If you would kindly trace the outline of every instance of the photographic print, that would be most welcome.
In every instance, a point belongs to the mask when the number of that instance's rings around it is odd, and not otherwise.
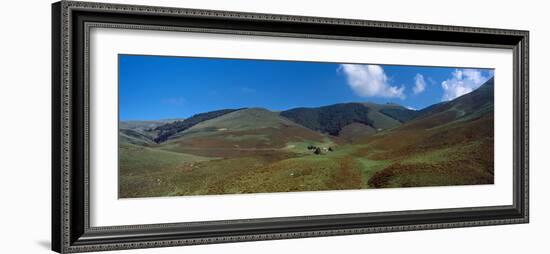
[[[529,223],[529,31],[475,27],[300,16],[120,4],[62,1],[52,4],[51,180],[51,250],[62,253],[103,251],[358,234]]]
[[[310,191],[494,184],[494,69],[467,67],[408,66],[372,63],[343,63],[233,59],[169,56],[119,55],[119,198]]]

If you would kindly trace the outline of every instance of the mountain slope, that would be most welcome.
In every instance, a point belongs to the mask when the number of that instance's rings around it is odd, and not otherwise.
[[[388,129],[393,128],[400,125],[405,122],[417,116],[417,111],[408,109],[400,105],[392,103],[381,104],[369,103],[361,103],[370,109],[369,119],[372,119],[375,125],[373,127],[380,129]]]
[[[368,126],[378,130],[393,128],[400,125],[414,116],[416,111],[410,110],[395,104],[354,103],[344,103],[314,108],[297,108],[280,112],[281,115],[293,121],[310,129],[335,136],[339,135],[343,128],[351,124],[357,123]]]
[[[145,133],[138,130],[128,129],[120,129],[119,132],[119,142],[123,144],[126,143],[145,146],[154,144],[153,137]]]
[[[141,145],[151,145],[155,143],[153,140],[159,134],[154,129],[160,126],[172,123],[176,121],[182,121],[178,119],[164,119],[166,120],[146,121],[120,121],[119,126],[119,142],[123,143],[127,143]]]
[[[260,108],[249,108],[232,112],[197,124],[187,129],[172,136],[163,146],[171,150],[206,156],[224,157],[229,153],[238,153],[240,154],[257,150],[282,149],[286,147],[291,148],[290,143],[302,143],[315,144],[324,142],[328,139],[322,134],[306,128],[291,121],[281,116],[275,112]]]
[[[450,101],[437,104],[419,112],[419,116],[401,126],[386,132],[376,134],[362,139],[359,143],[369,146],[357,153],[363,154],[370,159],[381,160],[390,160],[395,161],[384,169],[375,173],[369,180],[369,186],[377,188],[386,187],[421,186],[453,184],[488,184],[493,183],[494,161],[494,116],[493,112],[494,102],[494,82],[492,78],[476,90]]]
[[[301,125],[313,130],[318,131],[336,136],[342,128],[351,123],[361,123],[367,125],[373,125],[373,121],[369,119],[368,115],[370,110],[361,104],[357,103],[348,103],[344,104],[338,104],[316,108],[297,108],[281,112],[280,115],[285,117]]]
[[[367,134],[369,135],[378,131],[394,128],[416,116],[417,111],[407,109],[397,104],[350,103],[344,103],[314,108],[295,108],[277,113],[258,108],[248,109],[225,109],[197,114],[189,118],[157,126],[151,130],[155,132],[153,140],[158,144],[172,139],[176,139],[183,136],[196,135],[196,133],[207,134],[211,124],[219,129],[243,130],[264,128],[276,123],[281,126],[296,124],[317,132],[338,136],[342,130],[346,129],[345,139],[353,139],[355,134],[361,134],[357,137],[362,137],[366,133],[358,133],[358,128],[368,130]]]
[[[376,134],[377,130],[369,125],[365,125],[360,123],[352,123],[348,125],[347,125],[341,129],[338,135],[339,138],[344,141],[348,143],[353,143],[357,140],[360,140],[371,135]]]
[[[208,132],[212,130],[222,129],[226,131],[240,131],[254,129],[269,128],[267,127],[277,128],[294,125],[296,124],[284,118],[280,117],[277,113],[261,108],[248,108],[229,113],[213,119],[199,123],[196,125],[181,133],[182,134],[201,132]]]
[[[126,121],[120,121],[119,128],[124,129],[136,130],[141,131],[146,130],[150,130],[162,125],[169,124],[178,121],[182,121],[185,119],[164,119],[160,120],[154,120],[146,121],[148,120],[140,121],[132,121],[134,120]]]
[[[153,130],[158,131],[158,135],[153,139],[157,143],[164,142],[176,134],[190,128],[195,125],[201,122],[208,120],[239,110],[240,109],[224,109],[220,110],[202,113],[196,114],[186,119],[163,125],[157,127]]]
[[[417,128],[429,128],[444,124],[460,119],[464,120],[478,118],[488,113],[492,114],[494,106],[494,79],[492,78],[477,89],[467,94],[461,96],[453,100],[436,104],[419,111],[417,116],[411,121],[405,124],[404,128],[414,129]]]

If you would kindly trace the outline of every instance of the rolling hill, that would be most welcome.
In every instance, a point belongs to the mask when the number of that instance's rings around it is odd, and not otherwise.
[[[340,136],[345,140],[351,140],[373,134],[380,131],[397,127],[417,116],[418,111],[410,110],[399,105],[395,104],[351,103],[344,103],[314,108],[296,108],[276,113],[263,108],[237,109],[225,109],[197,114],[189,118],[155,126],[146,133],[140,132],[152,137],[154,142],[160,143],[184,137],[192,137],[216,134],[220,130],[240,131],[256,129],[263,129],[285,127],[304,127],[324,135],[328,134],[333,137]]]
[[[240,109],[224,109],[220,110],[202,113],[196,114],[186,119],[158,126],[154,130],[158,132],[158,133],[154,140],[157,143],[163,142],[167,140],[172,136],[189,128],[201,122],[209,120],[238,110]]]
[[[181,118],[176,118],[178,119],[166,119],[151,121],[131,121],[133,120],[127,121],[120,121],[119,128],[124,129],[137,130],[139,131],[150,130],[162,125],[169,124],[178,121],[182,121],[185,119]]]
[[[146,132],[142,132],[137,130],[129,129],[122,129],[122,127],[119,131],[119,142],[146,146],[155,144],[156,143],[152,140],[154,139],[154,134],[149,134]]]
[[[237,153],[242,154],[259,150],[265,150],[282,149],[292,142],[299,143],[303,142],[320,143],[324,142],[327,138],[322,134],[311,130],[297,124],[281,116],[275,112],[260,108],[249,108],[235,111],[222,116],[201,122],[189,128],[170,137],[168,141],[160,145],[166,149],[207,156],[225,157],[229,153],[233,154]]]
[[[411,129],[418,128],[430,128],[451,122],[460,119],[465,120],[478,118],[484,115],[493,113],[494,105],[494,79],[490,79],[478,88],[470,93],[461,96],[453,100],[436,104],[419,111],[417,116],[403,126],[403,128]]]
[[[391,160],[396,161],[384,169],[375,173],[369,180],[369,185],[375,187],[420,186],[454,184],[488,184],[493,183],[494,131],[494,117],[493,113],[494,103],[494,80],[491,79],[474,91],[450,101],[437,104],[420,111],[418,116],[410,121],[388,132],[381,133],[364,138],[359,142],[368,145],[368,149],[360,150],[359,153],[371,159],[382,160]]]
[[[155,128],[178,121],[182,121],[184,119],[162,119],[164,120],[150,121],[119,121],[119,141],[123,143],[127,143],[141,145],[152,145],[155,143],[154,140],[158,135],[158,131],[155,130]]]
[[[416,116],[416,112],[395,104],[354,103],[353,103],[344,103],[314,108],[297,108],[280,112],[281,115],[293,121],[310,129],[335,136],[338,136],[345,127],[352,124],[360,124],[371,127],[376,130],[383,130],[393,128],[400,125],[404,122]]]
[[[292,122],[276,113],[263,108],[248,108],[235,111],[210,120],[201,122],[190,128],[180,133],[186,135],[194,133],[209,133],[213,131],[219,131],[220,129],[224,131],[242,131],[255,129],[272,128],[280,128],[292,126],[296,126],[296,124]]]

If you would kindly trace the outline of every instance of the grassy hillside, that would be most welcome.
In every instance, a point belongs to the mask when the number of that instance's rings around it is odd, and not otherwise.
[[[147,132],[137,131],[139,130],[124,129],[120,129],[119,132],[119,142],[123,144],[127,143],[130,144],[140,145],[144,146],[153,145],[154,143],[153,139],[153,135],[149,135]]]
[[[465,116],[485,113],[489,113],[493,110],[494,102],[494,78],[491,79],[474,91],[470,93],[461,96],[451,101],[439,103],[431,106],[419,111],[417,116],[413,119],[418,119],[429,118],[433,119],[440,118],[446,118],[441,122],[447,122],[456,118]]]
[[[210,158],[180,153],[166,151],[150,147],[146,147],[130,144],[121,144],[119,147],[119,197],[132,197],[165,196],[174,186],[170,185],[170,179],[184,172],[192,170],[197,162],[212,160],[218,158]]]
[[[287,148],[288,143],[321,143],[325,140],[325,136],[317,132],[308,129],[290,121],[282,117],[278,114],[264,109],[256,108],[250,108],[237,111],[206,121],[200,123],[184,131],[179,133],[166,143],[161,144],[161,148],[172,151],[176,151],[208,156],[228,157],[233,156],[243,156],[249,154],[253,154],[259,150],[267,151]]]
[[[147,146],[154,145],[154,139],[158,136],[159,132],[154,129],[157,127],[173,123],[178,121],[182,121],[184,119],[162,119],[164,120],[150,121],[119,121],[119,141],[123,144],[129,144],[142,145]]]
[[[171,123],[178,121],[182,121],[185,119],[162,119],[164,120],[148,121],[120,121],[119,126],[119,128],[123,129],[138,130],[148,130],[153,129],[159,126]]]
[[[377,129],[371,126],[359,123],[354,123],[347,125],[341,129],[339,134],[338,137],[348,143],[354,143],[358,140],[359,140],[377,133]]]
[[[387,133],[375,135],[367,138],[361,142],[368,145],[367,150],[362,151],[367,158],[375,160],[391,160],[391,164],[387,167],[373,175],[369,182],[369,186],[378,188],[385,187],[397,187],[443,185],[472,184],[488,184],[493,183],[493,162],[494,152],[493,117],[491,113],[476,119],[466,120],[459,118],[442,126],[425,128],[415,128],[419,126],[433,126],[425,122],[432,119],[425,119],[418,122],[411,122],[411,126],[416,126],[412,130],[406,125]]]
[[[494,103],[493,86],[495,82],[491,79],[475,91],[448,102],[437,104],[422,111],[417,118],[387,133],[381,133],[361,140],[376,152],[368,152],[369,159],[391,159],[395,162],[369,179],[369,185],[377,188],[386,187],[470,184],[493,184],[494,130],[493,108]]]
[[[418,115],[418,111],[408,109],[400,105],[392,103],[383,104],[367,103],[361,103],[365,106],[371,109],[372,115],[368,116],[375,122],[374,128],[387,129],[393,128],[399,126],[403,123],[408,121],[414,118]]]
[[[236,111],[227,114],[207,121],[204,121],[186,130],[175,136],[175,137],[179,137],[194,134],[205,134],[207,135],[215,133],[219,131],[241,131],[266,128],[282,128],[292,126],[299,126],[285,118],[280,117],[277,113],[261,108],[250,108]]]
[[[203,113],[196,114],[189,118],[180,121],[176,121],[172,123],[167,124],[156,127],[154,130],[158,132],[157,136],[153,140],[158,143],[163,142],[169,139],[174,135],[185,130],[190,128],[197,124],[201,123],[201,122],[216,118],[235,111],[240,109],[225,109]]]
[[[354,103],[345,103],[315,108],[297,108],[280,112],[281,115],[297,123],[310,129],[335,136],[338,136],[345,127],[352,124],[360,124],[369,126],[376,130],[383,130],[396,127],[416,116],[416,111],[410,110],[395,104]]]

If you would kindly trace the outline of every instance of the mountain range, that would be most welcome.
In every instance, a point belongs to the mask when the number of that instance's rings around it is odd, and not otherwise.
[[[382,104],[368,103],[343,103],[311,108],[295,108],[283,111],[277,112],[262,108],[225,109],[196,114],[186,119],[172,119],[153,121],[121,121],[120,131],[124,138],[142,144],[161,143],[187,137],[205,136],[238,131],[276,128],[303,129],[303,127],[321,134],[333,137],[346,137],[346,140],[351,140],[356,136],[365,137],[386,130],[405,125],[410,126],[420,125],[426,127],[437,125],[464,117],[475,117],[493,109],[493,90],[494,82],[492,78],[475,91],[453,100],[432,105],[421,110],[412,110],[393,103]]]

